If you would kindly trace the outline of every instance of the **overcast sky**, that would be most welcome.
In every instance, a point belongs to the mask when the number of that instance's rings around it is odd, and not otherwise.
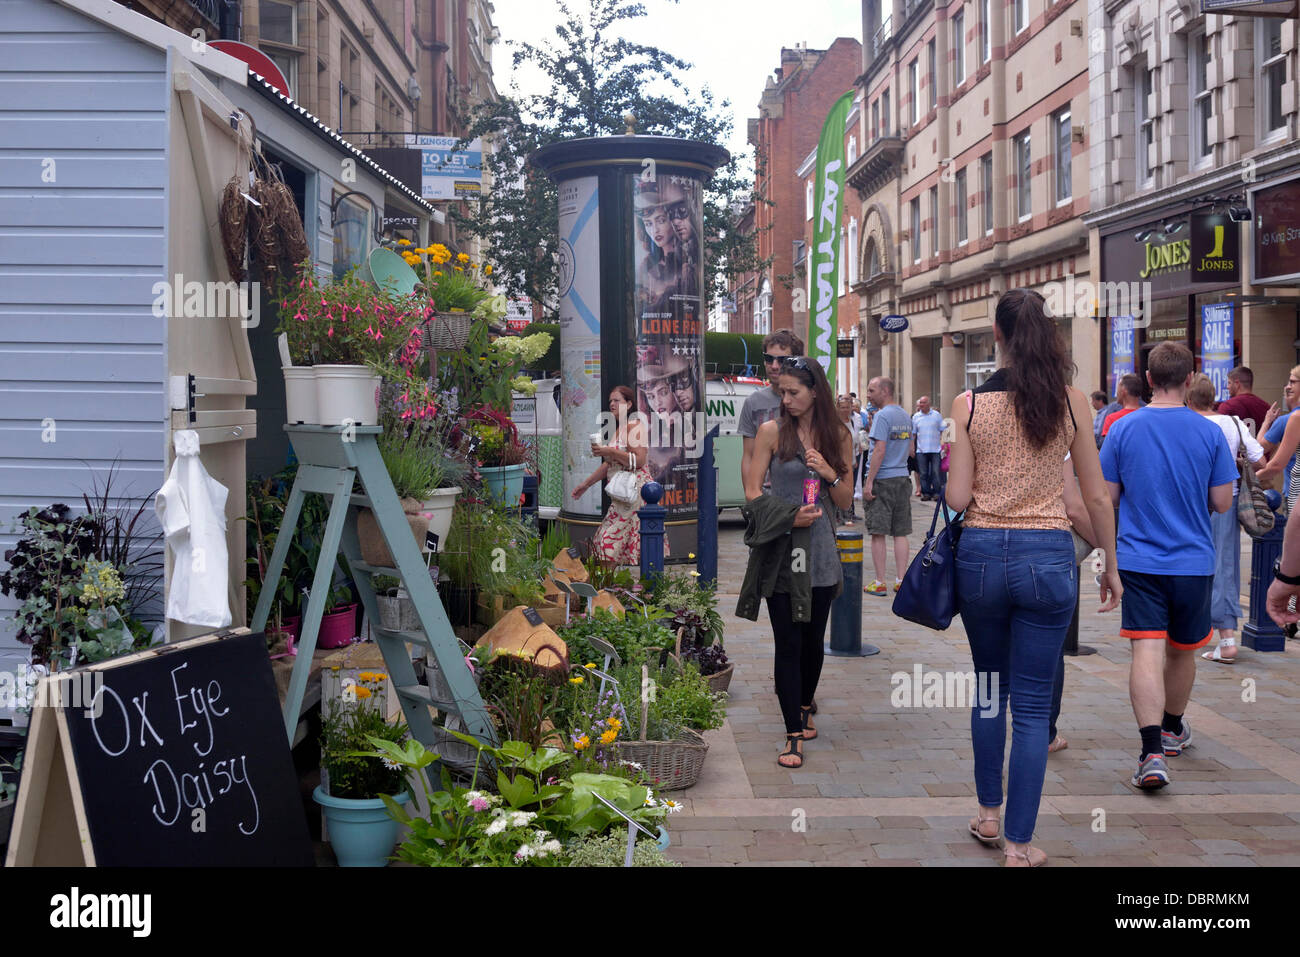
[[[649,16],[628,22],[630,38],[658,48],[694,65],[684,82],[693,90],[708,86],[717,102],[728,101],[733,127],[730,141],[722,144],[736,154],[747,154],[746,120],[757,115],[757,105],[767,78],[779,64],[780,49],[806,41],[811,49],[825,49],[839,35],[862,40],[860,0],[682,0],[676,4],[660,0],[644,0]],[[501,42],[494,46],[494,82],[501,93],[509,92],[512,48],[504,41],[554,38],[554,26],[560,19],[556,0],[493,0],[495,25],[501,30]],[[520,85],[524,93],[537,92],[538,76],[520,76]],[[570,8],[578,12],[588,9],[587,0],[571,0]]]

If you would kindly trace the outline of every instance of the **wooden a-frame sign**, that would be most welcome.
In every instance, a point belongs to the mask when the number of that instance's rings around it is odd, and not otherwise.
[[[287,743],[282,735],[267,733],[280,723],[278,698],[263,635],[239,628],[156,648],[44,678],[37,687],[6,866],[84,866],[311,865],[313,855]]]

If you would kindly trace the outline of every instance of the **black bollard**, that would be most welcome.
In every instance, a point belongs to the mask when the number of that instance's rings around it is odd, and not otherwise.
[[[1273,570],[1274,563],[1281,555],[1282,541],[1287,521],[1286,516],[1275,512],[1275,525],[1272,530],[1252,542],[1252,552],[1249,609],[1249,619],[1241,630],[1241,644],[1257,652],[1279,652],[1285,649],[1285,634],[1268,615],[1266,608],[1267,592],[1274,579]]]
[[[698,585],[716,584],[718,559],[718,529],[716,500],[717,478],[713,452],[715,438],[720,430],[716,424],[706,435],[699,463],[698,481],[697,556]]]
[[[831,609],[829,655],[840,657],[860,657],[878,654],[880,649],[872,645],[863,645],[861,640],[862,624],[863,531],[846,529],[836,531],[836,543],[843,575],[843,587],[840,595],[834,601]]]

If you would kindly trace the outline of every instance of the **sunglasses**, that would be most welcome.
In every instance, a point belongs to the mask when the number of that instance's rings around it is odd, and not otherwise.
[[[790,368],[809,369],[808,358],[801,356],[783,356],[778,358],[782,368]]]
[[[670,218],[676,220],[684,220],[688,218],[689,212],[688,206],[684,203],[680,203],[669,207],[667,212]]]
[[[775,364],[780,363],[783,359],[791,357],[773,355],[767,353],[763,353],[762,358],[765,364]]]

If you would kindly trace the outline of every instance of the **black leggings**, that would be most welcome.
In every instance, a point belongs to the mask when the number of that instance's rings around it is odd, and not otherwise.
[[[766,600],[775,642],[775,683],[787,734],[802,731],[801,707],[812,703],[820,676],[824,658],[823,641],[836,586],[812,587],[811,594],[811,620],[806,623],[793,623],[790,596],[785,593],[775,593]]]

